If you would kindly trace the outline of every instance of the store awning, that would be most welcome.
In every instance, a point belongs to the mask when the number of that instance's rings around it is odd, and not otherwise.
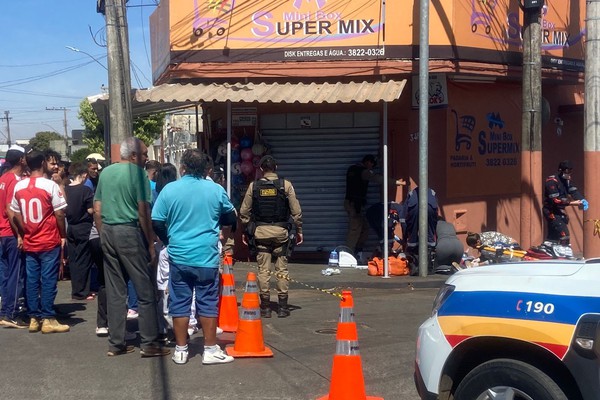
[[[167,111],[185,108],[203,103],[224,103],[229,100],[233,103],[273,103],[304,104],[339,103],[392,102],[399,99],[406,84],[406,80],[395,81],[391,80],[386,82],[312,83],[308,84],[302,83],[265,83],[255,84],[251,83],[219,84],[165,84],[148,89],[132,89],[132,107],[134,116],[139,116],[161,111]],[[108,93],[87,97],[98,116],[103,121],[105,111],[108,107]]]

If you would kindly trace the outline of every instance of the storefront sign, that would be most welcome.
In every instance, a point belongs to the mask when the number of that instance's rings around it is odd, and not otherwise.
[[[246,107],[242,108],[232,108],[232,126],[237,127],[241,127],[250,126],[254,127],[257,123],[257,109],[254,107]]]
[[[477,185],[477,195],[506,195],[520,193],[520,171],[521,143],[520,122],[518,104],[515,100],[519,93],[507,87],[497,87],[493,94],[486,93],[485,89],[452,88],[451,108],[448,115],[447,154],[447,187],[449,197],[459,197],[473,194],[473,186]]]
[[[166,48],[161,38],[168,36],[172,63],[209,62],[254,62],[340,60],[408,59],[414,58],[414,47],[419,45],[417,3],[408,1],[346,0],[290,0],[274,2],[246,0],[162,0],[155,13],[151,19],[153,53]],[[432,57],[513,64],[521,63],[523,13],[517,0],[439,0],[439,5],[430,9],[430,52]],[[585,8],[585,0],[547,0],[542,13],[543,55],[545,63],[561,68],[581,68],[584,56],[583,47]],[[154,59],[156,67],[166,65],[161,51],[161,56]],[[169,20],[168,29],[163,25]]]
[[[429,85],[428,89],[429,97],[429,108],[443,107],[448,105],[448,94],[447,89],[446,74],[429,74]],[[419,98],[420,94],[419,79],[419,75],[413,75],[412,80],[412,108],[419,108]]]

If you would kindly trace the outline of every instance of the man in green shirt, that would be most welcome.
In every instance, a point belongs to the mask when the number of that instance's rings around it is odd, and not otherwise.
[[[121,161],[105,168],[99,180],[94,200],[94,215],[104,254],[105,266],[109,343],[108,357],[133,352],[133,346],[128,346],[125,341],[127,307],[126,303],[127,291],[127,276],[132,280],[138,296],[139,312],[138,320],[141,339],[141,357],[163,356],[169,354],[169,350],[161,347],[156,340],[158,336],[156,294],[156,283],[153,265],[156,259],[150,213],[151,194],[149,181],[143,168],[148,158],[147,148],[143,142],[136,138],[128,138],[120,146]]]

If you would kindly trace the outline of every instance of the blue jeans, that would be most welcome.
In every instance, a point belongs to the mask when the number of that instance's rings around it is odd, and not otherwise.
[[[25,274],[25,267],[23,253],[18,249],[16,236],[7,236],[5,237],[0,237],[0,297],[2,297],[0,312],[0,316],[5,316],[14,319],[18,310],[17,306],[19,298],[22,292]]]
[[[39,252],[26,252],[26,273],[27,271],[26,283],[27,303],[30,317],[45,318],[55,318],[54,303],[58,291],[57,286],[60,256],[60,245],[52,250]]]

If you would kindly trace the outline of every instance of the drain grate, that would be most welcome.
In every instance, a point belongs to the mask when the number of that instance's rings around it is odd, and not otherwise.
[[[337,332],[337,329],[327,328],[329,329],[320,329],[315,331],[315,333],[320,334],[325,334],[329,335],[338,333]]]

